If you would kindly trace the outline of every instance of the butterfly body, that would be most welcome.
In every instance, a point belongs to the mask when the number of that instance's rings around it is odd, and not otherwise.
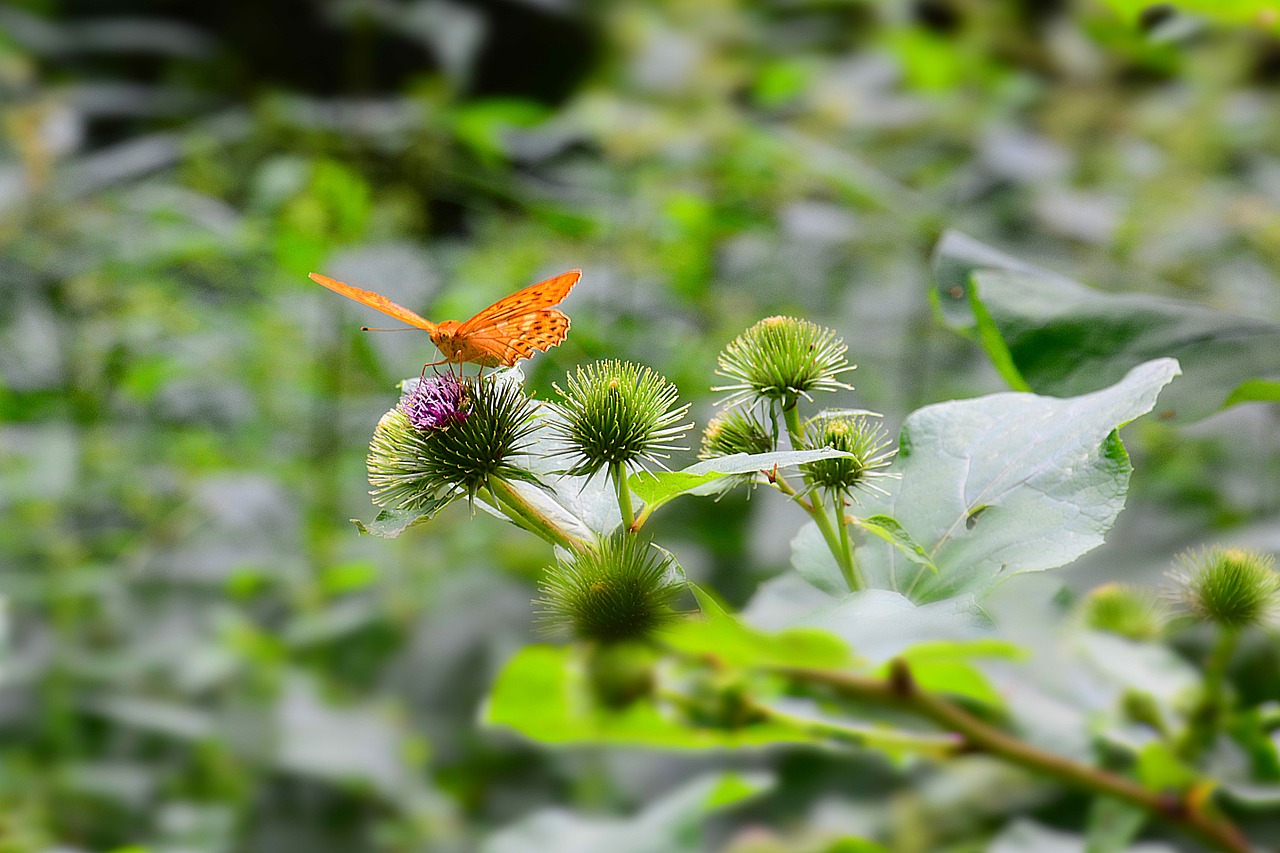
[[[376,293],[351,286],[316,273],[310,275],[311,280],[427,333],[448,363],[474,363],[485,367],[508,366],[561,343],[567,335],[570,319],[555,307],[566,297],[581,275],[580,270],[572,270],[525,288],[499,300],[466,321],[446,320],[436,324]]]

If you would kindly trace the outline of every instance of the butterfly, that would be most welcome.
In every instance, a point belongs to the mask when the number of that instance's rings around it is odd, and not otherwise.
[[[475,363],[484,367],[511,366],[520,360],[560,344],[567,337],[570,319],[556,307],[567,295],[580,278],[581,270],[571,270],[503,297],[464,322],[448,320],[437,323],[428,320],[377,293],[352,286],[317,273],[309,274],[312,281],[428,333],[447,363]]]

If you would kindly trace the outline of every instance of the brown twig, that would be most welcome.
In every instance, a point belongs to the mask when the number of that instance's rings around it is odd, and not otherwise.
[[[782,668],[777,671],[796,680],[825,686],[843,695],[893,706],[929,719],[944,729],[963,737],[970,751],[986,753],[1071,786],[1118,799],[1140,808],[1178,828],[1212,848],[1230,853],[1251,853],[1249,842],[1231,821],[1209,814],[1191,794],[1175,795],[1149,790],[1133,780],[1041,750],[981,720],[943,696],[920,689],[904,660],[893,660],[887,679],[839,671],[799,668]]]

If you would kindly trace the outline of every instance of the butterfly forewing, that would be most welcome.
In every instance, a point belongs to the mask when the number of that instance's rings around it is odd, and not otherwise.
[[[437,328],[435,324],[412,311],[396,303],[377,293],[352,286],[317,273],[312,273],[308,276],[314,281],[334,291],[414,327],[430,332]]]
[[[581,276],[581,270],[572,270],[529,286],[497,301],[463,323],[459,330],[460,335],[467,336],[492,326],[551,308],[564,300]]]

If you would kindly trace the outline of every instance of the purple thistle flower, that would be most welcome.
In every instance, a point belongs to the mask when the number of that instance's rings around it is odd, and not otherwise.
[[[400,398],[399,409],[416,429],[425,431],[443,429],[466,418],[469,400],[466,386],[453,374],[443,374],[420,380]]]

